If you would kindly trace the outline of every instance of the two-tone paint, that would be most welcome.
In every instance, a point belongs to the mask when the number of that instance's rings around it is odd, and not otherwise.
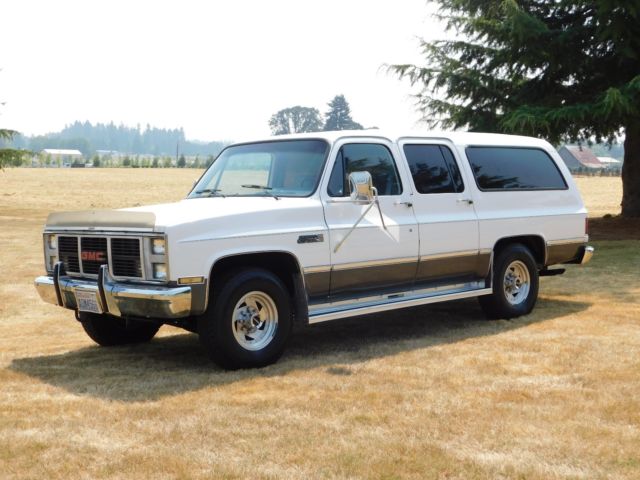
[[[215,265],[226,259],[248,255],[285,254],[292,259],[302,284],[299,302],[305,305],[309,322],[333,319],[380,310],[491,293],[490,274],[493,253],[498,242],[513,238],[524,238],[537,245],[537,261],[541,269],[553,264],[581,261],[585,256],[587,212],[569,172],[553,147],[545,141],[527,137],[465,133],[434,133],[396,136],[374,131],[345,131],[283,136],[281,140],[321,138],[331,146],[318,187],[309,197],[300,198],[263,196],[191,198],[172,203],[117,210],[110,213],[82,212],[51,216],[44,233],[72,232],[79,234],[128,232],[164,236],[167,242],[168,286],[179,285],[184,278],[203,278],[202,282],[192,287],[190,316],[202,313],[207,307],[209,287],[216,284]],[[542,149],[554,160],[567,185],[567,189],[550,191],[482,191],[477,187],[465,150],[468,146],[510,146]],[[400,194],[379,197],[382,219],[377,209],[371,209],[346,240],[341,242],[368,206],[348,199],[331,197],[327,190],[330,174],[341,146],[353,143],[373,143],[383,145],[390,151],[396,163],[402,186]],[[464,183],[464,190],[456,193],[421,194],[416,191],[403,150],[407,144],[432,144],[446,146],[453,153]]]

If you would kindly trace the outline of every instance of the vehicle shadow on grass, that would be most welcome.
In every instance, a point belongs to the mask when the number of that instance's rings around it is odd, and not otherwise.
[[[497,334],[547,320],[586,310],[590,304],[576,301],[541,299],[531,315],[512,320],[485,321],[476,300],[466,300],[450,303],[443,303],[360,317],[308,327],[301,327],[295,331],[285,353],[279,362],[266,368],[228,372],[211,363],[199,344],[197,336],[192,334],[181,334],[156,338],[147,344],[109,348],[89,347],[61,354],[13,359],[10,369],[22,373],[75,394],[126,402],[149,401],[206,388],[216,387],[258,377],[276,377],[295,371],[325,367],[328,373],[337,375],[350,374],[345,365],[438,345],[454,343],[467,339]]]

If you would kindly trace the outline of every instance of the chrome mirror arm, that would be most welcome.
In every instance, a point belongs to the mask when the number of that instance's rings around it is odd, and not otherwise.
[[[387,230],[387,228],[384,220],[379,201],[377,188],[375,187],[371,187],[374,195],[374,203],[376,204],[381,220],[382,225],[384,230]]]
[[[375,202],[371,202],[361,215],[355,223],[347,233],[340,241],[336,246],[334,250],[334,253],[336,253],[350,235],[355,229],[357,226],[371,209],[374,205]]]
[[[371,187],[374,194],[374,199],[367,207],[355,223],[350,229],[344,237],[339,241],[334,250],[336,254],[340,247],[344,244],[346,240],[356,228],[366,215],[373,207],[375,205],[378,209],[380,216],[383,228],[387,230],[384,220],[377,194],[377,190],[375,187]]]

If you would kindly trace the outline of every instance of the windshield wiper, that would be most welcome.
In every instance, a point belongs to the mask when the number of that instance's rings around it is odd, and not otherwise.
[[[212,196],[217,194],[221,196],[221,197],[225,197],[226,196],[222,194],[220,189],[202,189],[204,190],[195,191],[196,194],[201,194],[206,193],[210,194],[207,196]]]
[[[273,189],[272,187],[254,184],[244,184],[240,187],[247,188],[256,189],[260,189],[264,190],[266,194],[272,197],[277,200],[279,200],[279,197],[269,192],[269,191]]]

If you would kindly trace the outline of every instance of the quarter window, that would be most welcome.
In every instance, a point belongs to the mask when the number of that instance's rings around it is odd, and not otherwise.
[[[447,147],[438,145],[426,144],[416,144],[414,145],[406,145],[403,147],[417,191],[422,194],[447,193],[463,192],[464,188],[461,175],[452,153]]]
[[[550,156],[541,149],[531,148],[503,147],[467,147],[466,152],[479,188],[488,191],[515,190],[551,190],[566,189],[567,185],[558,168]]]
[[[376,144],[349,144],[342,146],[338,154],[329,181],[328,192],[331,197],[339,197],[349,195],[348,177],[350,173],[358,171],[367,171],[371,174],[373,183],[377,190],[379,195],[399,195],[402,191],[399,175],[391,153],[384,145]]]

